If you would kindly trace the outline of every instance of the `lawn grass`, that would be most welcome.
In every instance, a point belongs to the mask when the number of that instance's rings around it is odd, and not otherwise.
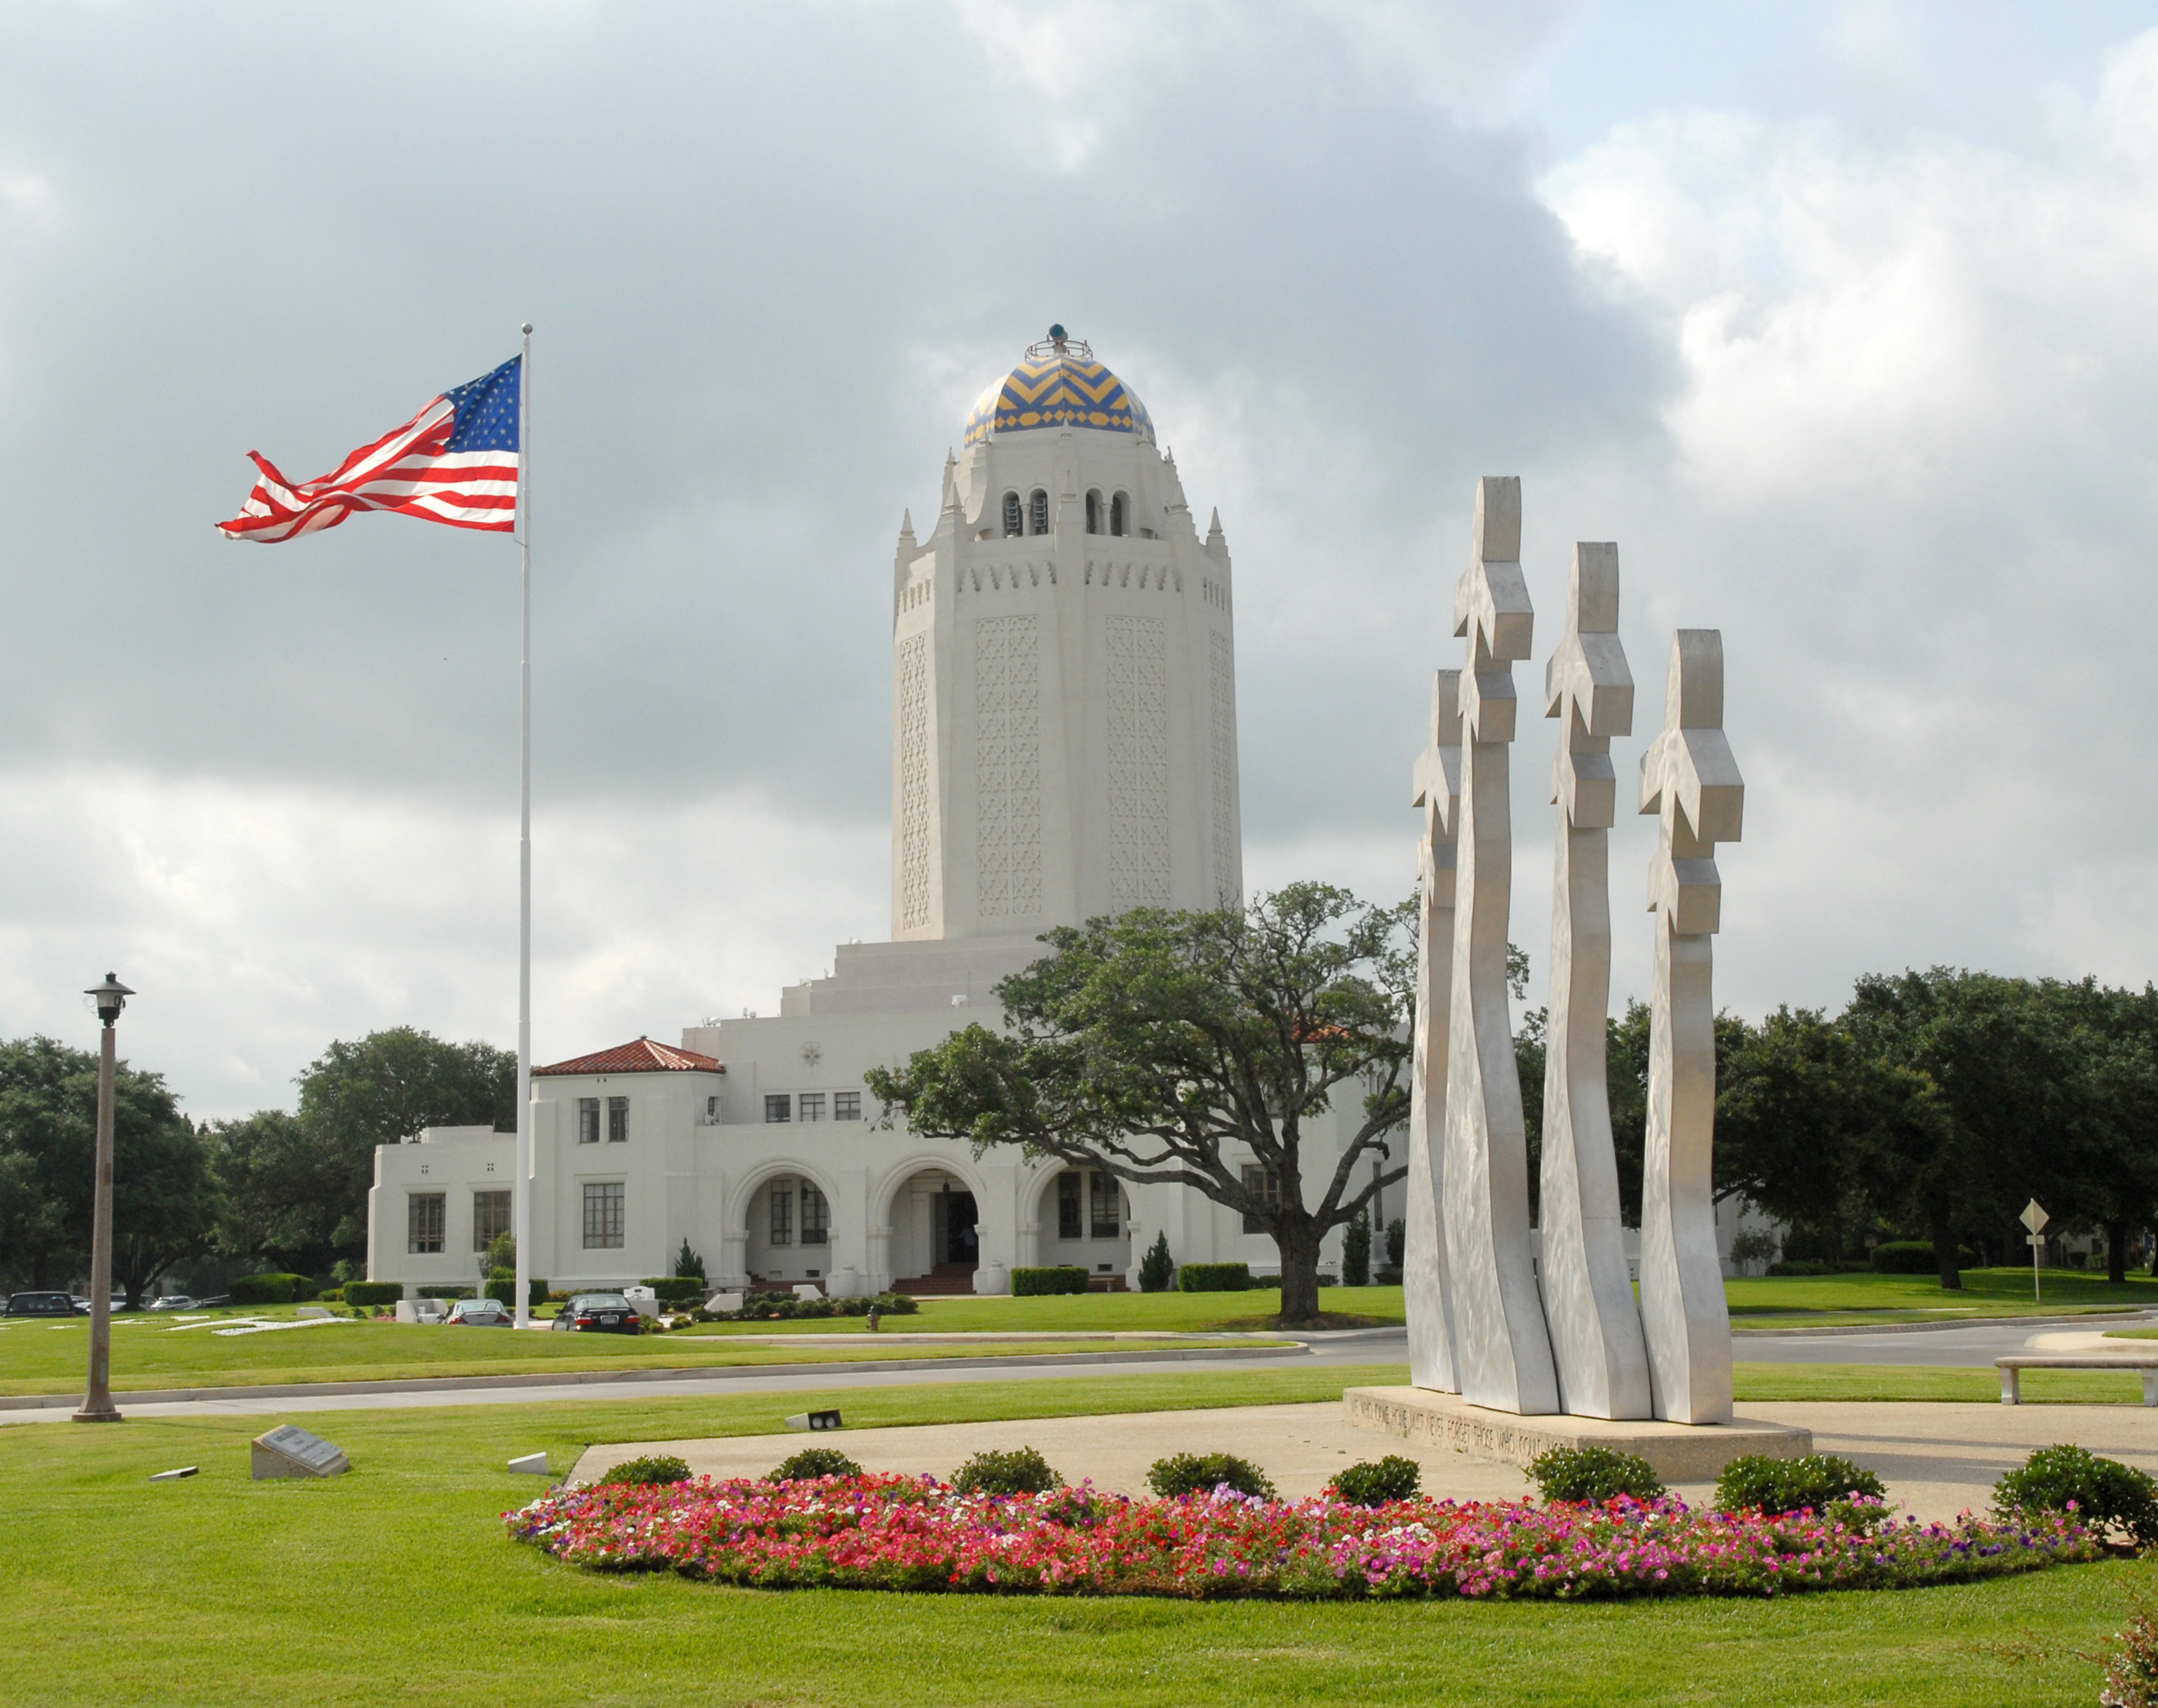
[[[1817,1400],[1922,1401],[1999,1403],[1999,1374],[1990,1367],[1742,1363],[1734,1365],[1734,1393],[1738,1404]],[[2024,1404],[2140,1404],[2140,1379],[2135,1374],[2083,1370],[2025,1370],[2020,1390]]]
[[[206,1329],[169,1334],[144,1323],[114,1332],[111,1372],[112,1391],[360,1380],[382,1380],[644,1368],[757,1366],[1128,1350],[1087,1341],[1028,1340],[784,1347],[690,1333],[651,1336],[525,1333],[369,1322],[224,1338]],[[28,1395],[79,1391],[85,1382],[88,1321],[72,1323],[24,1325],[0,1333],[0,1395]],[[1249,1345],[1251,1341],[1212,1339],[1201,1336],[1144,1343],[1149,1348]]]
[[[2158,1279],[2135,1273],[2116,1287],[2101,1272],[2063,1270],[2042,1272],[2043,1302],[2033,1300],[2032,1273],[2027,1267],[1964,1271],[1960,1291],[1944,1291],[1933,1276],[1857,1273],[1815,1277],[1769,1277],[1727,1281],[1726,1294],[1735,1326],[1810,1326],[1979,1317],[2064,1315],[2096,1310],[2130,1308],[2158,1309]]]
[[[478,1700],[538,1705],[1101,1704],[1167,1708],[1211,1704],[1918,1705],[1935,1708],[2087,1704],[2096,1699],[2099,1653],[2134,1592],[2158,1589],[2150,1565],[2109,1562],[1972,1586],[1802,1597],[1775,1602],[1682,1602],[1580,1605],[1253,1604],[761,1592],[581,1571],[506,1540],[498,1517],[541,1487],[502,1468],[509,1456],[546,1447],[560,1468],[589,1441],[770,1431],[783,1407],[838,1405],[854,1426],[1327,1398],[1349,1385],[1400,1379],[1397,1369],[1192,1374],[705,1399],[132,1421],[115,1427],[44,1424],[0,1429],[0,1481],[10,1490],[9,1535],[0,1560],[0,1628],[11,1653],[4,1700],[44,1704],[348,1705]],[[247,1438],[282,1420],[316,1428],[349,1452],[351,1474],[322,1483],[248,1481]],[[203,1466],[197,1479],[153,1487],[148,1473],[186,1462]]]

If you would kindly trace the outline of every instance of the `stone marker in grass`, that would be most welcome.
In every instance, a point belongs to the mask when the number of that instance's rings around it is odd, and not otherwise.
[[[188,1466],[152,1474],[147,1480],[155,1483],[163,1483],[191,1478],[198,1474],[199,1466]]]
[[[254,1439],[252,1444],[252,1477],[256,1480],[299,1478],[324,1478],[341,1474],[351,1468],[344,1452],[313,1434],[293,1426],[283,1426]]]
[[[517,1473],[545,1476],[550,1474],[548,1454],[545,1452],[512,1458],[508,1462],[509,1470]]]

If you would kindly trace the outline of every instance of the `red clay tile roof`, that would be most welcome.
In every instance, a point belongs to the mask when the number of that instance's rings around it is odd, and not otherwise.
[[[545,1066],[534,1066],[531,1071],[534,1077],[674,1071],[725,1072],[725,1065],[714,1058],[642,1038],[632,1043]]]

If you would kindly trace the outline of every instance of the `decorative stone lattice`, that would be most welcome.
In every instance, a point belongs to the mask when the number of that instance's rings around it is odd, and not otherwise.
[[[1032,916],[1042,908],[1038,621],[1029,616],[976,619],[974,651],[978,912],[984,916]]]
[[[1218,906],[1236,906],[1241,898],[1240,836],[1236,795],[1236,758],[1233,656],[1230,638],[1217,631],[1210,631],[1211,744],[1212,818],[1211,831],[1212,873]]]
[[[1715,843],[1740,839],[1744,785],[1724,732],[1722,650],[1718,630],[1680,629],[1675,634],[1668,679],[1665,729],[1641,761],[1641,812],[1660,814],[1661,836],[1649,885],[1649,909],[1656,915],[1641,1250],[1640,1303],[1656,1418],[1696,1424],[1725,1421],[1734,1409],[1729,1322],[1717,1245],[1711,1173],[1716,1071],[1711,937],[1720,924],[1720,877],[1713,857]]]
[[[1461,677],[1462,754],[1442,1205],[1458,1372],[1464,1397],[1473,1403],[1524,1415],[1558,1410],[1556,1374],[1532,1261],[1528,1203],[1526,1127],[1509,1012],[1506,965],[1510,883],[1510,747],[1516,732],[1516,697],[1510,665],[1530,654],[1534,617],[1519,558],[1521,513],[1519,478],[1484,478],[1478,487],[1472,562],[1455,589],[1455,634],[1468,639],[1469,667]]]
[[[1618,633],[1619,573],[1616,545],[1582,543],[1574,547],[1566,634],[1546,665],[1546,716],[1562,721],[1552,797],[1559,810],[1554,850],[1554,895],[1540,1179],[1541,1276],[1562,1410],[1572,1415],[1614,1419],[1645,1418],[1651,1413],[1647,1357],[1623,1243],[1618,1181],[1608,1103],[1607,1029],[1612,941],[1608,894],[1608,839],[1615,813],[1615,775],[1608,753],[1612,737],[1631,733],[1634,688]]]
[[[1110,895],[1113,906],[1166,905],[1170,897],[1169,849],[1167,624],[1159,619],[1110,616],[1105,624],[1107,678]]]
[[[928,924],[931,915],[932,800],[931,797],[928,729],[928,636],[916,634],[901,643],[898,654],[900,751],[901,883],[901,928],[911,929]]]
[[[1419,860],[1419,958],[1413,1046],[1403,1261],[1412,1383],[1417,1387],[1459,1392],[1443,1214],[1448,1050],[1461,760],[1460,670],[1438,670],[1432,692],[1429,741],[1414,769],[1412,805],[1423,810]]]

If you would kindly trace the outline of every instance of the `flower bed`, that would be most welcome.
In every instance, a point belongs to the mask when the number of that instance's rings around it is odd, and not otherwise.
[[[1132,1500],[1082,1487],[1037,1495],[968,1498],[930,1478],[875,1474],[786,1483],[708,1479],[663,1487],[602,1486],[558,1490],[505,1517],[511,1535],[576,1564],[601,1570],[670,1570],[714,1581],[768,1587],[828,1586],[913,1591],[1169,1595],[1188,1597],[1579,1598],[1690,1594],[1763,1596],[1820,1589],[1892,1587],[1972,1580],[2099,1557],[2102,1545],[2070,1516],[1922,1526],[1860,1511],[1846,1522],[1802,1512],[1774,1519],[1691,1510],[1674,1498],[1645,1504],[1622,1497],[1600,1506],[1456,1504],[1420,1498],[1370,1509],[1324,1498],[1275,1503],[1222,1492],[1174,1500]]]

